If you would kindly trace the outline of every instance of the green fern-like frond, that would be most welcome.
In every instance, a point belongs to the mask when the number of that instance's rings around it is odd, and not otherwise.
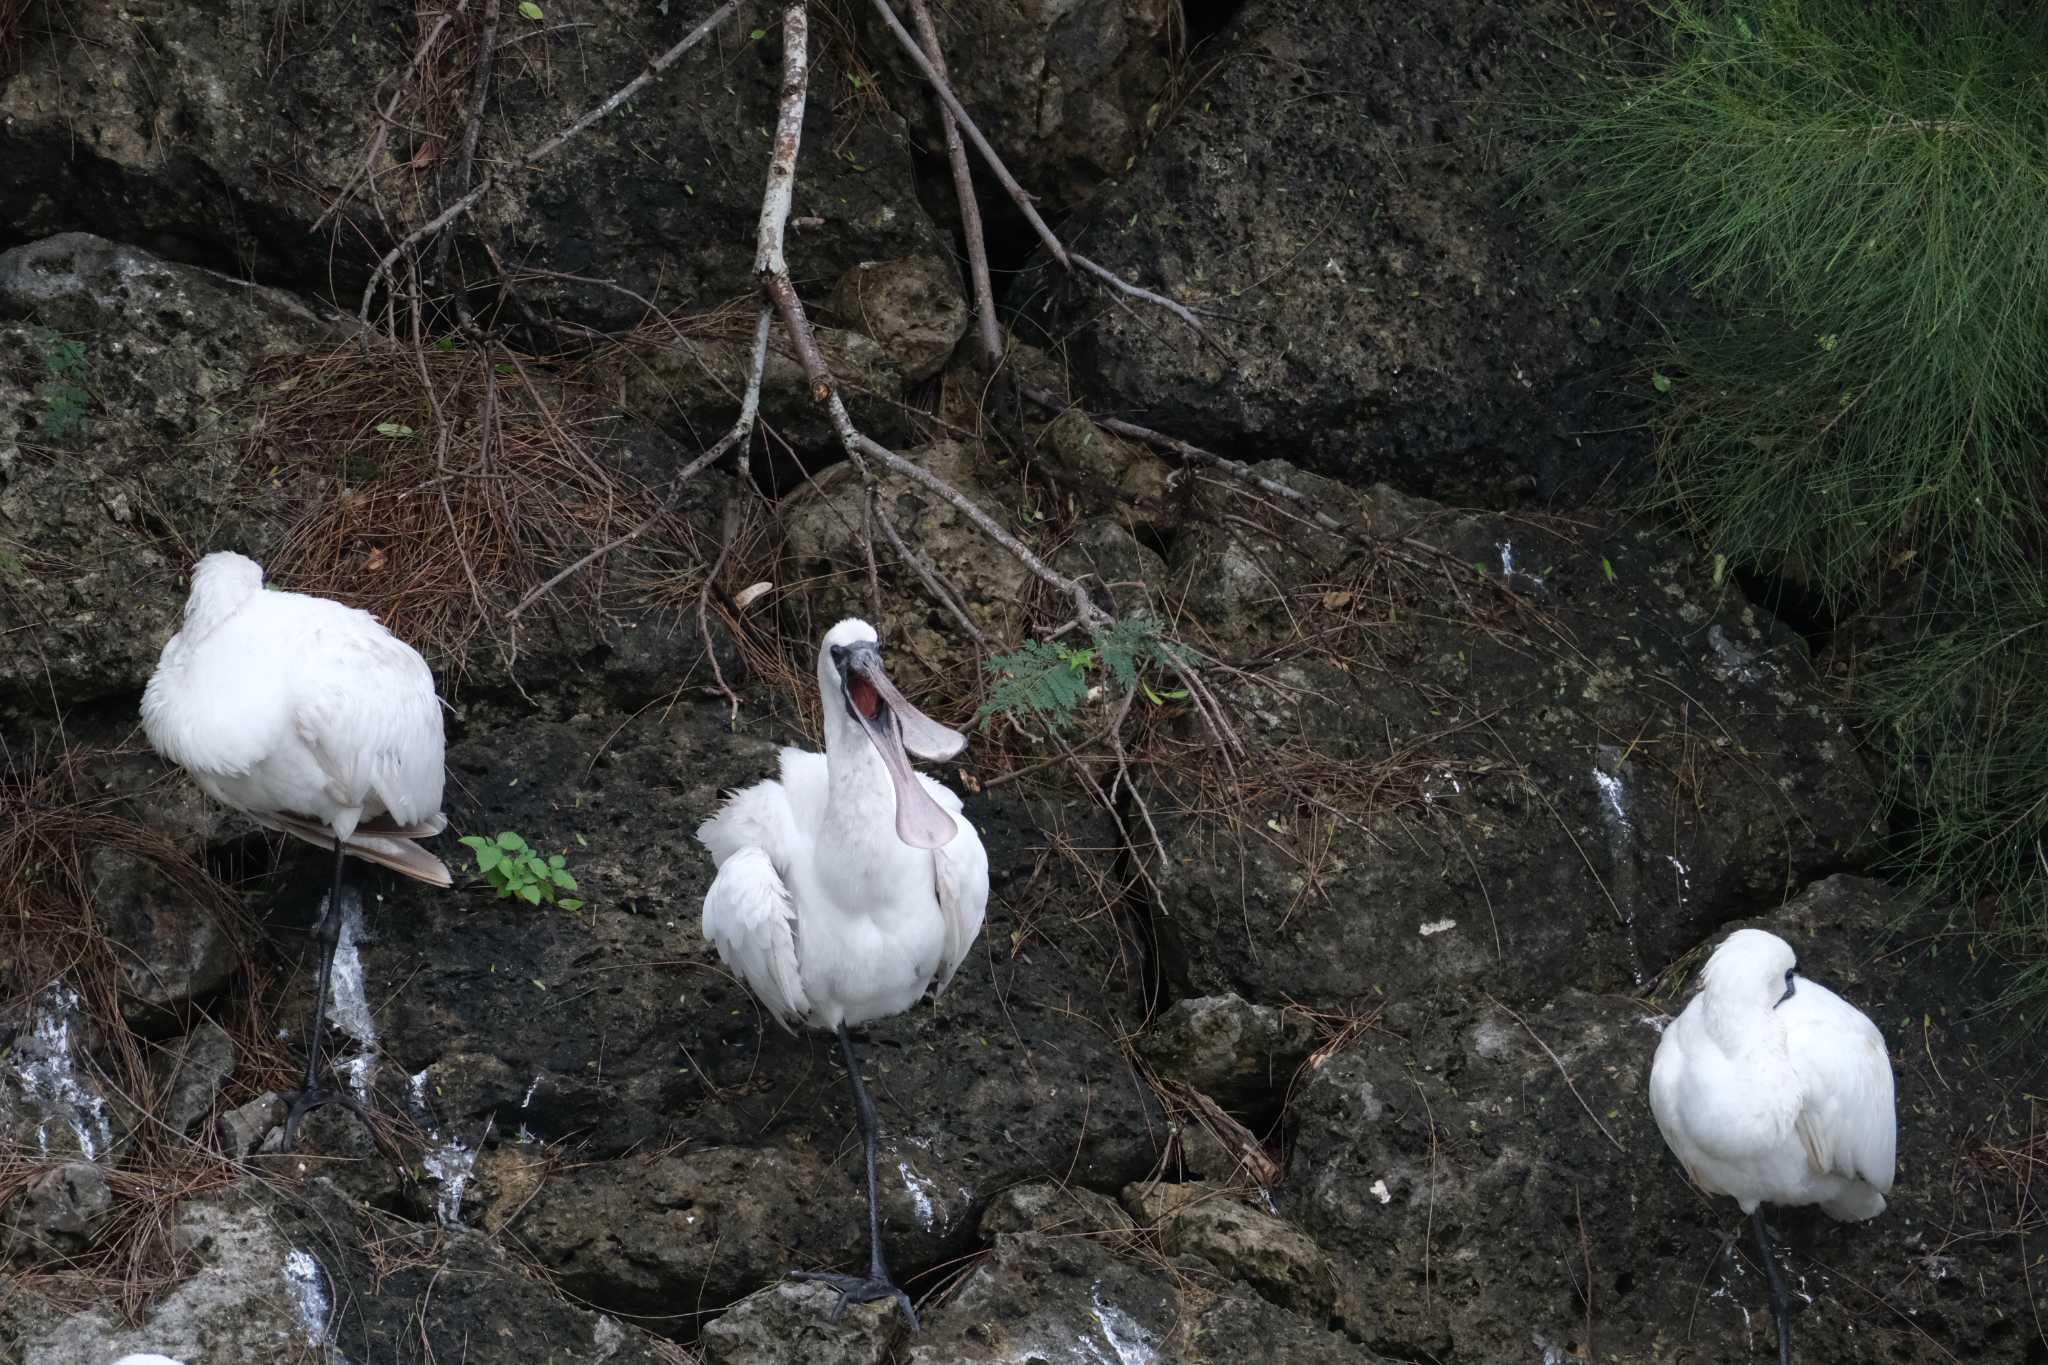
[[[1160,624],[1153,618],[1140,615],[1117,620],[1107,628],[1092,633],[1092,647],[1065,647],[1042,641],[1028,641],[1014,651],[991,658],[986,666],[995,681],[988,699],[975,715],[978,724],[997,714],[1029,713],[1059,727],[1070,725],[1089,692],[1091,670],[1099,664],[1123,693],[1141,690],[1154,705],[1186,695],[1179,691],[1159,692],[1142,682],[1141,673],[1150,666],[1168,671],[1189,666],[1187,657],[1180,647],[1162,637]]]
[[[1028,712],[1060,727],[1069,724],[1088,691],[1086,652],[1077,653],[1043,641],[1027,641],[1016,650],[990,659],[986,666],[995,683],[986,702],[975,715],[977,724],[998,713]]]

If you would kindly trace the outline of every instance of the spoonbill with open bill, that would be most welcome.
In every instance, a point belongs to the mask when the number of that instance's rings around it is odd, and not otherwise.
[[[860,1076],[849,1027],[904,1012],[927,991],[943,992],[981,930],[989,891],[987,854],[953,791],[912,769],[909,755],[940,761],[959,753],[967,739],[925,716],[896,690],[884,670],[874,627],[849,618],[825,635],[816,664],[827,736],[824,755],[787,747],[780,754],[779,776],[739,791],[696,832],[718,869],[703,906],[703,933],[785,1030],[798,1022],[837,1033],[863,1137],[871,1255],[867,1276],[801,1271],[795,1277],[830,1284],[842,1294],[835,1316],[849,1303],[894,1297],[914,1328],[917,1317],[907,1295],[891,1282],[882,1254],[877,1197],[875,1110]]]
[[[319,1086],[319,1045],[342,918],[343,858],[349,854],[435,886],[451,885],[448,868],[412,840],[440,833],[447,823],[440,809],[445,774],[443,717],[431,673],[421,656],[367,612],[324,598],[264,589],[262,568],[240,553],[209,553],[195,565],[181,629],[168,641],[142,698],[143,727],[156,752],[185,769],[204,792],[261,824],[334,851],[333,879],[316,928],[321,944],[321,963],[303,1087],[291,1100],[282,1141],[287,1149],[303,1114],[336,1098],[358,1108],[345,1092]]]
[[[1838,1220],[1863,1220],[1883,1212],[1895,1173],[1896,1129],[1893,1074],[1884,1038],[1868,1017],[1825,987],[1799,976],[1794,950],[1783,939],[1762,930],[1740,929],[1715,949],[1702,973],[1703,988],[1662,1033],[1650,1076],[1650,1103],[1664,1139],[1696,1185],[1710,1194],[1728,1194],[1750,1215],[1769,1283],[1782,1365],[1790,1365],[1789,1304],[1759,1206],[1817,1204]]]

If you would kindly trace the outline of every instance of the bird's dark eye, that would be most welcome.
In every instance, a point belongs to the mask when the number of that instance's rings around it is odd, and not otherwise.
[[[847,653],[846,647],[836,644],[831,647],[831,655],[835,663],[842,663]]]
[[[1789,967],[1784,973],[1784,977],[1787,983],[1791,983],[1797,973],[1796,963],[1793,967]]]

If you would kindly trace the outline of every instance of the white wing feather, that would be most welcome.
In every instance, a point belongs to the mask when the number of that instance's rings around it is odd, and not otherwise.
[[[329,794],[341,806],[362,806],[375,799],[398,825],[412,825],[430,820],[440,809],[445,770],[444,731],[431,673],[417,652],[379,628],[374,633],[351,621],[316,630],[307,642],[307,668],[298,681],[294,728],[329,776]]]
[[[925,788],[955,820],[958,833],[950,843],[933,851],[937,897],[946,928],[943,950],[933,990],[934,997],[943,994],[982,929],[989,892],[989,866],[985,849],[973,825],[964,818],[961,799],[947,787],[926,775],[918,774]]]
[[[1889,1194],[1896,1172],[1896,1121],[1893,1074],[1883,1035],[1863,1013],[1818,983],[1802,978],[1792,999],[1785,1003],[1788,1050],[1806,1098],[1797,1122],[1800,1134],[1818,1170],[1864,1181],[1882,1194]]]
[[[722,961],[743,980],[779,1025],[789,1032],[811,1009],[800,978],[795,937],[795,912],[786,887],[765,850],[750,846],[739,848],[723,859],[704,901],[702,920],[703,936],[716,947]]]

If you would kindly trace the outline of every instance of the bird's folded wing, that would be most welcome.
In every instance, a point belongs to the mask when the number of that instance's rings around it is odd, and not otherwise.
[[[1815,1171],[1863,1180],[1880,1192],[1889,1194],[1896,1170],[1896,1123],[1893,1076],[1883,1037],[1869,1020],[1829,992],[1829,999],[1841,1008],[1820,1019],[1788,1021],[1788,1051],[1806,1098],[1795,1125]],[[1823,991],[1813,983],[1801,982],[1797,999]]]
[[[716,947],[722,961],[743,980],[785,1031],[808,1014],[811,1007],[802,984],[797,957],[795,909],[785,885],[766,852],[756,847],[743,847],[725,857],[705,898],[702,919],[703,936]]]
[[[341,806],[359,806],[373,793],[398,826],[426,825],[438,816],[445,778],[443,717],[431,673],[416,652],[389,636],[356,634],[337,631],[321,631],[307,651],[307,666],[296,679],[295,728],[327,774],[329,795]]]

